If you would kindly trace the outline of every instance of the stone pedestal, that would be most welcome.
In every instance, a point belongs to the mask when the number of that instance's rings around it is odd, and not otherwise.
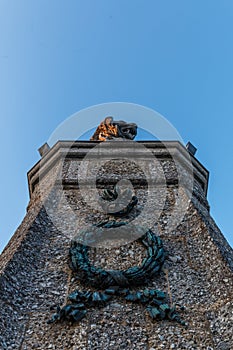
[[[208,172],[179,142],[139,142],[140,147],[148,149],[155,158],[158,166],[153,168],[144,153],[138,149],[133,153],[138,160],[138,165],[120,157],[124,149],[117,155],[112,155],[105,165],[94,164],[87,180],[81,170],[80,179],[88,182],[92,176],[96,179],[98,191],[113,185],[123,177],[130,179],[139,201],[137,211],[143,211],[147,202],[151,203],[153,210],[143,217],[141,225],[150,223],[153,231],[162,238],[167,255],[163,271],[148,286],[168,293],[168,303],[185,306],[180,316],[190,324],[187,329],[179,324],[168,320],[152,320],[146,312],[143,306],[115,299],[100,309],[91,308],[84,319],[78,325],[65,321],[47,325],[56,305],[65,305],[69,294],[76,289],[82,290],[86,289],[70,269],[68,253],[71,241],[81,228],[93,224],[104,218],[106,214],[100,213],[85,202],[79,187],[78,174],[81,164],[90,151],[95,155],[94,150],[99,142],[58,142],[28,173],[30,196],[27,215],[3,252],[0,259],[0,315],[0,348],[25,350],[37,349],[78,350],[129,349],[148,350],[169,349],[228,350],[232,349],[233,306],[232,302],[233,286],[233,252],[211,217],[207,200]],[[116,248],[92,248],[90,256],[93,265],[108,269],[123,269],[140,264],[145,256],[145,251],[141,245],[134,241]],[[143,171],[149,168],[154,188],[148,195],[147,177]],[[180,207],[184,211],[182,218]]]

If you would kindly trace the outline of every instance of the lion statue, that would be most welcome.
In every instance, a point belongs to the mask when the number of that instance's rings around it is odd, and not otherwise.
[[[137,125],[134,123],[128,123],[124,121],[120,120],[121,121],[115,121],[114,122],[113,117],[106,117],[100,124],[93,135],[90,139],[92,141],[100,141],[113,140],[119,138],[130,140],[134,139],[137,133]]]

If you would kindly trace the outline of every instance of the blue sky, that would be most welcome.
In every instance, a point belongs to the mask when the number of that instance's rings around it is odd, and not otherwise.
[[[233,171],[232,158],[233,140],[232,136],[233,126],[233,0],[113,0],[81,0],[56,1],[0,0],[0,68],[1,134],[0,141],[2,165],[1,169],[0,228],[1,238],[0,247],[3,248],[21,221],[25,214],[29,198],[28,194],[26,172],[40,159],[37,150],[48,139],[55,128],[69,116],[82,109],[96,104],[114,101],[130,102],[140,104],[156,110],[169,120],[179,132],[185,142],[191,141],[198,149],[197,157],[210,172],[210,178],[208,198],[212,215],[228,240],[233,246],[233,237],[232,200],[233,196],[232,179]]]

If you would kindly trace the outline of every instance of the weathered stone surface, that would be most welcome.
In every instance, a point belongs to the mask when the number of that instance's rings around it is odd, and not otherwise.
[[[88,350],[97,349],[95,350],[108,349],[112,349],[116,350],[121,349],[129,349],[133,348],[138,349],[147,349],[147,333],[145,327],[145,317],[141,306],[127,305],[120,303],[112,303],[101,311],[97,310],[93,311],[90,316],[90,326],[88,336]]]
[[[53,164],[41,177],[41,182],[36,180],[38,164],[29,174],[31,198],[25,218],[1,256],[0,261],[0,329],[0,349],[60,349],[84,350],[103,349],[187,349],[224,350],[233,348],[232,339],[233,316],[232,312],[233,268],[233,253],[211,217],[205,191],[208,177],[199,164],[194,164],[198,177],[195,181],[191,200],[187,199],[187,183],[179,187],[177,183],[177,170],[171,158],[159,144],[148,145],[159,157],[166,181],[165,202],[161,202],[164,188],[158,185],[155,194],[149,199],[145,177],[139,167],[128,162],[109,162],[109,166],[98,169],[97,175],[99,192],[105,187],[110,178],[111,187],[122,172],[130,177],[139,200],[137,207],[127,218],[129,222],[142,211],[148,200],[151,206],[155,204],[156,210],[147,214],[142,220],[141,224],[150,224],[152,228],[163,240],[167,255],[163,271],[149,283],[149,287],[168,292],[168,304],[176,304],[181,316],[190,324],[187,329],[176,323],[163,320],[152,321],[142,305],[138,305],[116,298],[100,309],[90,308],[86,317],[78,325],[67,322],[47,324],[57,305],[65,305],[69,294],[76,289],[81,291],[86,289],[69,267],[68,253],[71,240],[80,228],[106,218],[105,214],[99,212],[86,203],[82,197],[77,181],[78,170],[83,156],[93,142],[86,142],[69,149],[73,157],[56,160],[56,153],[63,147],[52,150],[41,159],[45,167],[49,160]],[[143,246],[136,242],[131,242],[116,248],[91,248],[90,260],[94,265],[107,269],[125,269],[131,266],[141,264],[146,252]],[[186,213],[175,226],[177,208],[176,201],[177,196],[188,205]],[[200,185],[206,175],[206,184]],[[170,228],[174,222],[174,230]],[[158,214],[158,220],[153,219]]]
[[[224,350],[229,350],[233,348],[232,326],[233,324],[233,304],[232,299],[229,298],[230,301],[225,300],[224,302],[214,305],[214,307],[210,309],[212,310],[207,312],[207,317],[209,321],[214,343],[217,349]],[[232,287],[231,290],[232,292]]]

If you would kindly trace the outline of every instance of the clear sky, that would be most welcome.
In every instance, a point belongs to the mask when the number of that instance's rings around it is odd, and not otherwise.
[[[169,120],[179,132],[185,142],[191,141],[198,149],[196,156],[210,172],[210,179],[208,197],[212,215],[227,239],[233,246],[233,221],[232,208],[233,188],[232,184],[233,170],[232,160],[233,136],[233,0],[74,0],[62,1],[0,0],[0,53],[1,163],[0,231],[1,237],[0,247],[3,248],[25,215],[27,205],[29,200],[26,173],[39,159],[38,149],[49,137],[55,128],[68,117],[79,110],[96,104],[113,101],[132,102],[155,109]]]

